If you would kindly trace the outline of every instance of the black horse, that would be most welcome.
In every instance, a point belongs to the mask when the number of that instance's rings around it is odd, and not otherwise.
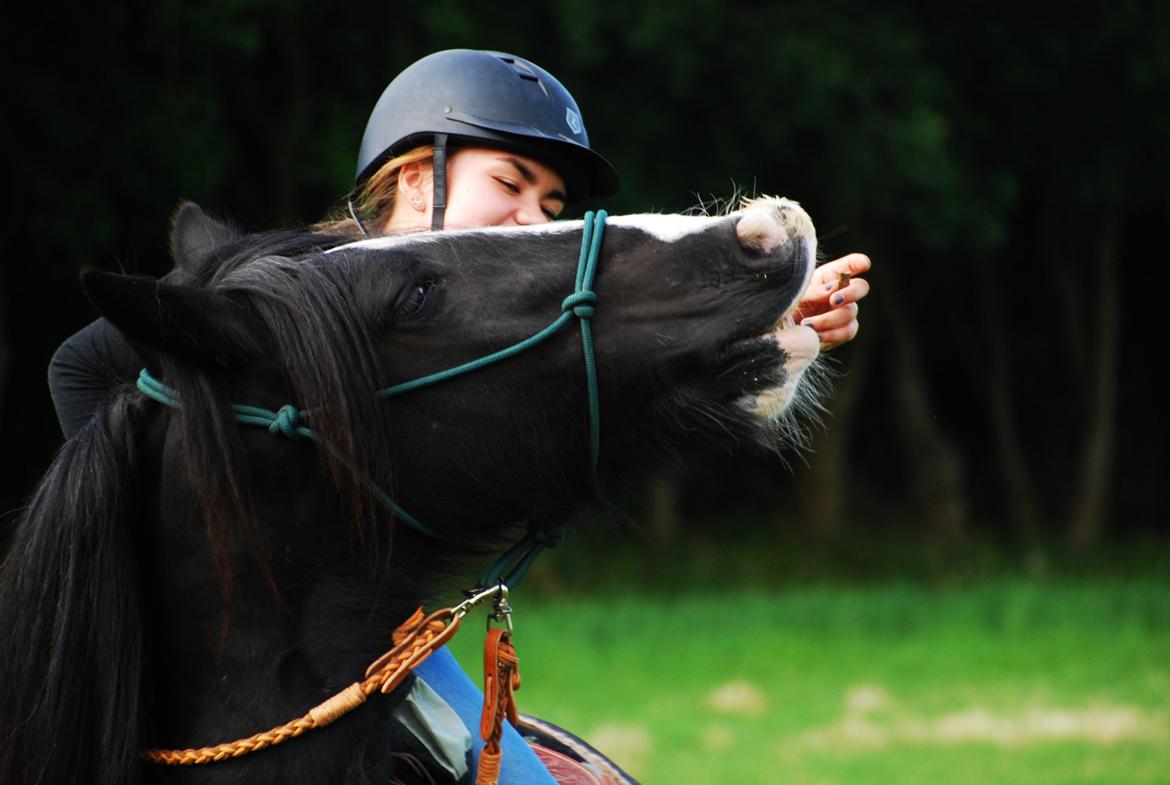
[[[309,233],[238,234],[189,205],[177,214],[172,239],[176,269],[161,281],[90,272],[83,282],[98,310],[119,328],[182,406],[163,406],[127,383],[59,454],[28,506],[0,575],[0,778],[6,785],[177,780],[272,782],[388,782],[400,775],[386,728],[395,696],[374,700],[322,730],[237,761],[181,769],[142,762],[145,747],[188,747],[240,738],[294,717],[351,682],[388,646],[387,635],[419,605],[434,600],[467,565],[485,563],[516,541],[531,518],[560,516],[596,489],[581,338],[567,328],[508,360],[412,393],[383,399],[373,392],[489,354],[539,332],[561,315],[562,300],[573,291],[582,221],[526,228],[447,232],[353,243]],[[644,469],[697,445],[778,447],[798,432],[794,410],[817,404],[803,380],[819,349],[815,331],[793,325],[789,314],[812,274],[816,242],[812,223],[795,203],[763,198],[726,217],[632,216],[609,219],[595,285],[596,305],[581,296],[563,306],[590,318],[599,383],[600,472]],[[298,406],[317,440],[299,440],[236,422],[232,405]],[[433,534],[403,526],[370,489],[381,489]]]

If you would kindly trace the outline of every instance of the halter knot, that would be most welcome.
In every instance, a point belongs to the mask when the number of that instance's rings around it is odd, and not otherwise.
[[[534,542],[543,548],[555,548],[563,541],[566,531],[566,527],[563,519],[551,520],[544,518],[535,518],[529,522],[528,532]]]
[[[277,411],[275,417],[268,428],[270,433],[280,433],[289,438],[296,438],[300,435],[297,430],[300,424],[301,418],[301,413],[296,407],[286,404]]]
[[[594,310],[593,306],[596,302],[597,298],[594,292],[586,290],[574,293],[565,298],[562,303],[562,312],[571,312],[579,318],[591,318],[594,314]]]

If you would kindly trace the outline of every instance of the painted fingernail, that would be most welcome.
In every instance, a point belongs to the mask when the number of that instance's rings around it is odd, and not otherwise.
[[[839,294],[832,297],[832,303],[835,305],[841,305],[844,301],[844,295]]]

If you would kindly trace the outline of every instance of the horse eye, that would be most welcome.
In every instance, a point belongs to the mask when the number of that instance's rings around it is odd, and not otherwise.
[[[417,316],[422,310],[425,305],[428,294],[434,285],[434,281],[426,281],[415,286],[405,303],[402,309],[402,315],[407,318],[411,318]]]

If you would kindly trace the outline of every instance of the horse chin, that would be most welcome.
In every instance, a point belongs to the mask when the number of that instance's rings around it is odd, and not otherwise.
[[[819,357],[820,343],[818,333],[810,327],[795,325],[789,316],[773,331],[762,338],[778,348],[782,358],[782,365],[775,377],[779,383],[743,396],[738,403],[760,426],[762,440],[770,447],[799,446],[804,440],[797,424],[798,418],[793,417],[793,409],[817,411],[819,394],[813,385],[808,382],[806,373]]]

